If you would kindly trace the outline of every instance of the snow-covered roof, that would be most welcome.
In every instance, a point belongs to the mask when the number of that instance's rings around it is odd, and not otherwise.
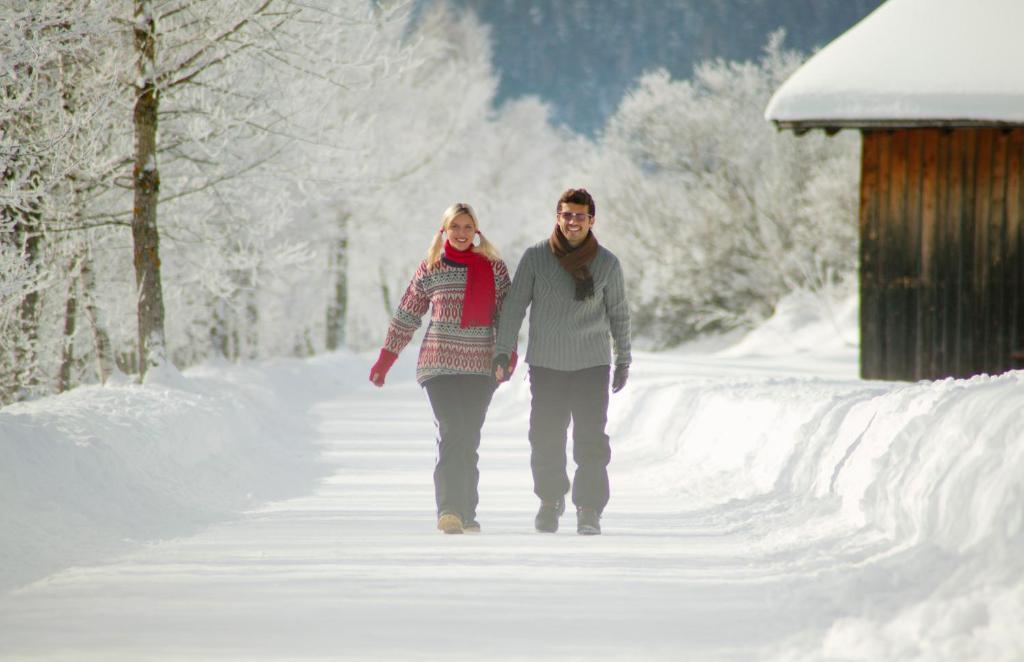
[[[766,108],[765,117],[783,127],[799,128],[856,126],[973,125],[1024,124],[1024,0],[890,0],[813,56],[778,89]]]

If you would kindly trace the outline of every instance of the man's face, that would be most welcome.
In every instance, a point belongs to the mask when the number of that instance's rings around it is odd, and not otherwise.
[[[594,224],[594,217],[590,216],[588,205],[584,204],[562,202],[557,217],[557,223],[563,234],[574,247],[582,243]]]

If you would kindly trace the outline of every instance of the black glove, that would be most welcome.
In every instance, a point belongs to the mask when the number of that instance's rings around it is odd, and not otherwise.
[[[629,365],[627,364],[615,365],[611,388],[612,393],[618,393],[625,385],[628,378]]]
[[[502,353],[494,356],[492,363],[492,373],[497,381],[505,381],[510,377],[508,368],[510,360],[509,354]],[[502,378],[498,379],[497,372],[500,367],[502,371]]]

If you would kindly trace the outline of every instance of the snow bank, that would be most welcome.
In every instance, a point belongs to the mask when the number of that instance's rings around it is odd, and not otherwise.
[[[926,543],[957,554],[988,544],[1024,541],[1024,425],[1024,370],[998,376],[915,384],[869,383],[777,378],[638,384],[628,400],[616,401],[611,435],[620,439],[617,462],[631,471],[643,472],[662,495],[687,510],[714,507],[734,501],[778,493],[834,503],[833,517],[841,517],[853,528],[868,528],[903,545]]]
[[[638,378],[613,403],[611,434],[616,441],[615,474],[625,483],[644,480],[662,508],[702,515],[711,527],[748,530],[756,552],[789,573],[810,574],[833,588],[837,608],[824,637],[790,640],[773,652],[773,658],[789,660],[1024,660],[1024,639],[1019,628],[1024,612],[1024,370],[963,380],[903,383],[784,376],[842,349],[857,307],[839,306],[833,319],[848,321],[827,341],[829,321],[812,307],[791,298],[780,307],[776,317],[732,347],[698,361],[685,354],[661,357],[657,378]],[[754,369],[745,375],[725,366],[780,353],[780,337],[787,336],[788,353],[773,376]]]
[[[817,362],[826,356],[853,366],[856,362],[859,343],[859,308],[857,296],[842,296],[842,292],[856,287],[852,282],[838,287],[835,293],[817,294],[803,290],[792,292],[777,303],[774,314],[766,321],[733,344],[714,353],[716,357],[747,359],[757,357],[774,357],[801,362],[810,357]]]
[[[920,383],[868,382],[856,379],[855,301],[831,305],[799,293],[781,303],[774,318],[726,350],[637,353],[628,388],[612,398],[609,431],[613,440],[612,499],[605,542],[642,564],[651,561],[650,546],[699,544],[700,538],[729,537],[742,546],[742,556],[721,565],[685,569],[709,587],[753,583],[775,592],[802,626],[782,629],[751,658],[797,662],[824,660],[1024,660],[1024,425],[1024,372]],[[98,558],[130,540],[182,535],[264,500],[306,489],[314,472],[304,414],[311,406],[365,385],[368,358],[334,354],[320,359],[238,367],[208,365],[162,384],[89,388],[0,410],[0,573],[7,587],[68,563]],[[529,384],[518,374],[495,400],[488,423],[525,429]],[[615,534],[624,514],[652,512],[667,529]],[[409,348],[391,374],[391,388],[411,389],[415,351]],[[479,572],[530,574],[518,566],[491,567],[485,554]],[[757,596],[759,591],[731,592],[727,595]],[[419,547],[401,552],[418,559]],[[654,564],[648,577],[662,580]],[[679,568],[664,568],[670,581]]]
[[[186,535],[213,521],[224,519],[266,500],[297,494],[311,488],[319,471],[302,414],[319,395],[345,387],[345,367],[355,359],[339,355],[319,359],[240,366],[208,364],[185,372],[159,375],[142,386],[125,383],[78,388],[63,395],[7,406],[0,413],[0,590],[24,583],[67,565],[93,562],[140,541]]]

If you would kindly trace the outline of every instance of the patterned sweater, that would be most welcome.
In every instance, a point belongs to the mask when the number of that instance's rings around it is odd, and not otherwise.
[[[416,379],[421,384],[433,377],[443,375],[492,375],[492,358],[498,318],[504,299],[510,288],[510,278],[506,265],[500,260],[493,262],[496,299],[495,318],[492,325],[462,328],[460,324],[467,273],[466,267],[443,257],[435,267],[428,267],[425,260],[419,265],[389,325],[384,348],[397,354],[409,343],[427,310],[431,310],[430,321],[422,341],[417,364]]]

